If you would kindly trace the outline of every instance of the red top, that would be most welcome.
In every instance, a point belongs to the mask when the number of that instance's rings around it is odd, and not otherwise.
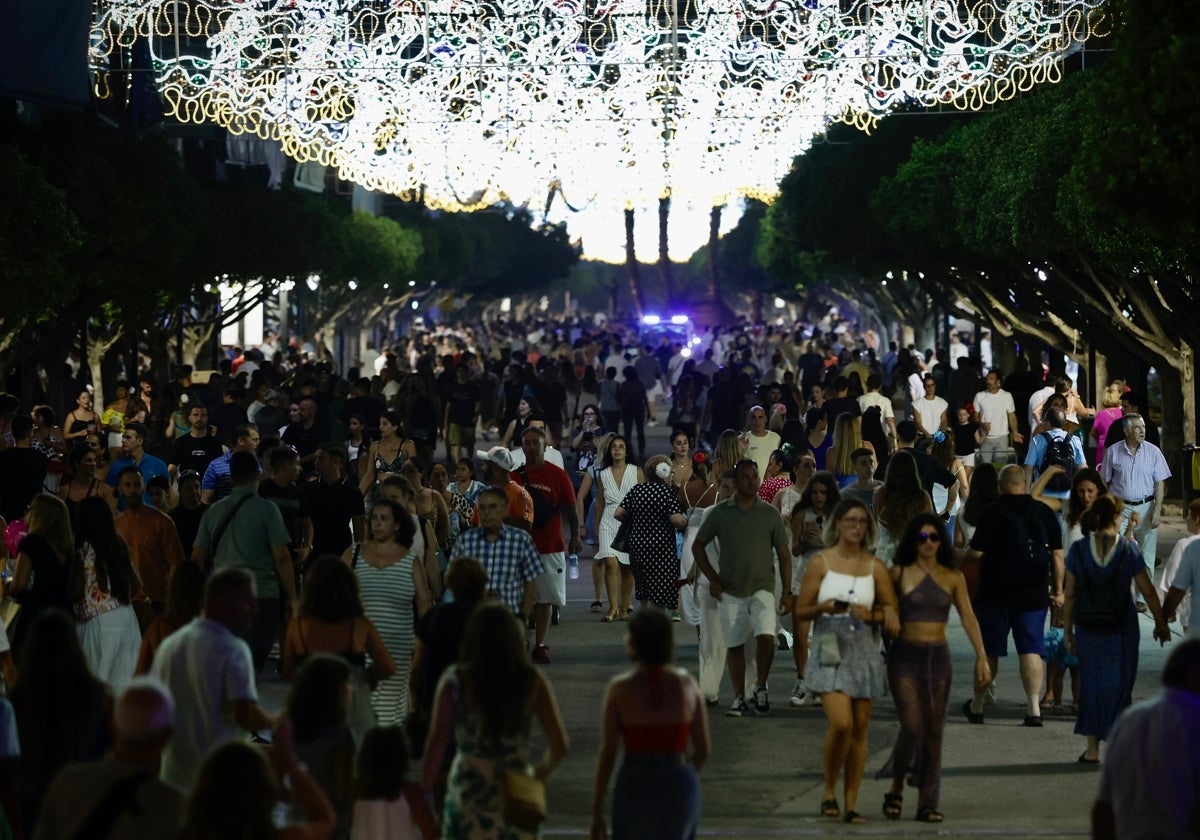
[[[685,751],[690,734],[691,725],[687,721],[671,724],[655,724],[629,725],[622,728],[622,734],[626,753],[681,753]]]
[[[573,486],[569,477],[564,470],[545,461],[541,467],[535,468],[526,465],[523,469],[528,475],[530,487],[538,489],[552,506],[561,511],[568,505],[574,507],[576,500]],[[532,535],[539,554],[548,554],[565,551],[566,547],[563,535],[562,520],[561,516],[555,515],[544,526],[533,528]],[[510,478],[519,485],[525,485],[520,470],[510,472]]]

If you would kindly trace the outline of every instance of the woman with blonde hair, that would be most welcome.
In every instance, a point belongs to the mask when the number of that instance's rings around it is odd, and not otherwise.
[[[739,433],[731,429],[725,429],[719,436],[713,450],[712,467],[709,474],[713,482],[719,481],[719,476],[725,472],[734,469],[735,465],[744,457],[744,447]]]
[[[1101,398],[1102,408],[1096,413],[1090,435],[1096,442],[1096,451],[1095,464],[1102,464],[1106,445],[1105,439],[1109,429],[1114,422],[1119,421],[1123,414],[1120,404],[1121,398],[1126,390],[1126,382],[1118,379],[1111,382],[1105,390]]]
[[[836,419],[833,434],[833,441],[826,453],[825,469],[833,475],[841,488],[857,480],[852,454],[856,449],[867,448],[874,452],[874,446],[862,438],[859,418],[847,413],[840,413]]]
[[[56,607],[70,613],[73,605],[70,595],[70,581],[78,560],[75,553],[74,537],[67,508],[60,498],[40,493],[32,501],[25,517],[28,532],[18,545],[15,572],[6,585],[7,593],[21,605],[21,612],[12,641],[13,652],[18,657],[29,630],[39,613]]]

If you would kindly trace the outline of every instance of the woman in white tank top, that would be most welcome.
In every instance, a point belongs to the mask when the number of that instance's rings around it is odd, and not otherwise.
[[[850,824],[866,821],[855,809],[866,758],[868,728],[874,699],[882,692],[886,677],[880,649],[879,628],[894,636],[900,630],[894,586],[883,564],[868,551],[875,540],[875,524],[866,505],[858,499],[843,499],[834,509],[831,522],[826,525],[826,544],[831,546],[813,556],[804,575],[793,615],[800,621],[815,621],[813,649],[804,674],[808,690],[820,695],[829,726],[825,740],[824,792],[820,812],[826,817],[840,817]],[[845,814],[839,810],[835,786],[844,769]]]

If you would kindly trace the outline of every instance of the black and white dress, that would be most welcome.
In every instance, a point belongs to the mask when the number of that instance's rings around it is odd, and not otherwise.
[[[627,493],[621,503],[627,517],[632,517],[632,525],[628,543],[630,560],[635,582],[635,597],[640,601],[648,601],[662,608],[676,609],[678,593],[676,583],[680,574],[680,564],[677,552],[676,529],[669,520],[673,514],[682,514],[674,488],[654,481],[635,486]]]

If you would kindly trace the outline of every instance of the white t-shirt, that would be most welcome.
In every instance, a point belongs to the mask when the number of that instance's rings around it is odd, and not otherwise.
[[[176,717],[174,731],[163,752],[160,776],[162,781],[184,794],[189,794],[202,764],[212,749],[242,738],[243,732],[233,719],[233,703],[243,700],[258,701],[253,663],[249,646],[219,622],[201,617],[165,638],[156,653],[150,672],[169,688],[176,702]]]
[[[1186,628],[1191,635],[1200,631],[1200,537],[1190,536],[1178,541],[1162,571],[1158,584],[1160,598],[1165,598],[1167,588],[1176,588],[1187,592],[1179,608],[1180,616],[1187,615]]]
[[[765,475],[771,452],[779,449],[781,440],[779,434],[769,430],[762,436],[757,436],[751,431],[747,436],[749,442],[745,452],[745,457],[756,462],[760,479]]]
[[[1029,427],[1032,431],[1038,424],[1038,420],[1034,416],[1034,411],[1054,393],[1054,389],[1051,385],[1038,390],[1031,396],[1028,405],[1028,413]]]
[[[936,397],[929,399],[924,397],[914,402],[914,410],[919,415],[921,423],[925,432],[931,435],[941,428],[942,414],[948,410],[948,403],[944,398]]]
[[[869,392],[857,397],[861,412],[865,413],[869,407],[879,407],[881,414],[881,418],[884,422],[885,430],[885,434],[891,435],[890,427],[887,426],[886,420],[890,418],[894,418],[894,410],[891,400],[877,392]]]
[[[991,430],[985,434],[989,437],[1007,437],[1009,432],[1008,413],[1015,413],[1015,407],[1013,399],[1010,393],[1000,388],[995,394],[984,391],[979,392],[975,395],[974,404],[978,412],[981,425],[991,422]]]

